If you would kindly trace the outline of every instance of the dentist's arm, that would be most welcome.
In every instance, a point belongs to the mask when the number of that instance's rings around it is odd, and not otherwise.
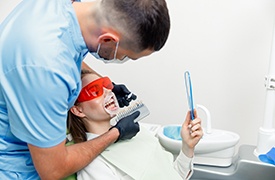
[[[68,146],[65,146],[65,141],[55,146],[47,148],[42,148],[28,144],[29,149],[31,154],[34,165],[41,179],[44,180],[61,179],[66,177],[78,171],[86,166],[93,160],[106,148],[111,144],[117,141],[126,139],[130,139],[136,135],[139,130],[139,124],[133,121],[138,117],[139,113],[140,112],[136,112],[122,119],[117,123],[115,127],[111,128],[108,132],[92,140]]]
[[[42,148],[28,144],[29,149],[36,169],[41,179],[44,180],[60,179],[68,176],[83,168],[87,165],[106,148],[111,144],[116,141],[119,136],[119,131],[115,128],[114,128],[103,135],[95,139],[85,142],[68,146],[65,146],[65,141],[53,147],[47,148]]]

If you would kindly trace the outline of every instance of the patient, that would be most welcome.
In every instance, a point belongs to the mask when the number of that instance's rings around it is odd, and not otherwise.
[[[159,143],[157,138],[152,135],[147,129],[140,125],[140,131],[132,140],[119,141],[111,145],[86,167],[77,173],[77,180],[97,180],[101,179],[108,180],[168,180],[166,179],[176,180],[189,179],[193,172],[193,162],[194,148],[201,138],[203,133],[201,126],[201,121],[198,117],[192,121],[190,119],[190,113],[188,112],[185,121],[182,126],[181,137],[182,135],[182,150],[174,162],[172,154],[164,150]],[[80,143],[89,139],[93,139],[111,129],[110,120],[117,112],[119,108],[115,95],[112,92],[112,83],[108,77],[101,77],[88,70],[82,70],[82,90],[75,105],[68,111],[68,128],[74,143]],[[82,152],[85,153],[85,148]],[[195,116],[197,117],[196,111]]]

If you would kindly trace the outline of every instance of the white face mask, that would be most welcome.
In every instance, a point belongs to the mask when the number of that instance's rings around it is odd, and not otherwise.
[[[91,52],[91,53],[95,58],[104,62],[105,63],[115,63],[120,64],[124,63],[130,59],[126,56],[121,60],[117,59],[116,56],[118,48],[119,42],[117,42],[115,51],[114,56],[114,58],[109,60],[104,58],[99,55],[99,51],[101,46],[101,44],[98,45],[97,52]]]

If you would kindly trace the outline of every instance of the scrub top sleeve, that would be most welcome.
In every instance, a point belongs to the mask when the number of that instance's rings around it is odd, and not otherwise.
[[[11,70],[4,75],[6,76],[2,78],[3,90],[6,102],[11,131],[14,135],[22,141],[40,147],[52,147],[62,142],[66,137],[66,120],[68,108],[68,101],[75,88],[75,82],[67,76],[59,72],[59,70],[54,70],[49,68],[33,66],[25,66]]]

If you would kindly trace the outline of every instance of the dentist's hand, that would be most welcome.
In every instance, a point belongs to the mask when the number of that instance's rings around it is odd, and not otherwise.
[[[126,86],[122,84],[118,84],[118,85],[114,83],[113,82],[114,87],[112,91],[113,91],[114,95],[115,94],[118,101],[120,107],[128,106],[130,102],[131,101],[136,99],[137,97],[137,96],[129,91]]]
[[[182,142],[182,150],[184,154],[188,157],[193,157],[195,147],[203,135],[203,131],[201,125],[201,119],[197,117],[197,112],[196,110],[194,111],[195,119],[193,120],[191,120],[190,110],[187,114],[185,121],[182,126],[181,132]]]
[[[138,122],[135,123],[134,120],[141,114],[139,113],[141,112],[137,111],[128,116],[123,118],[119,121],[118,121],[116,125],[110,128],[110,129],[115,128],[117,128],[120,134],[117,140],[115,141],[130,139],[133,137],[139,132],[140,128]]]

